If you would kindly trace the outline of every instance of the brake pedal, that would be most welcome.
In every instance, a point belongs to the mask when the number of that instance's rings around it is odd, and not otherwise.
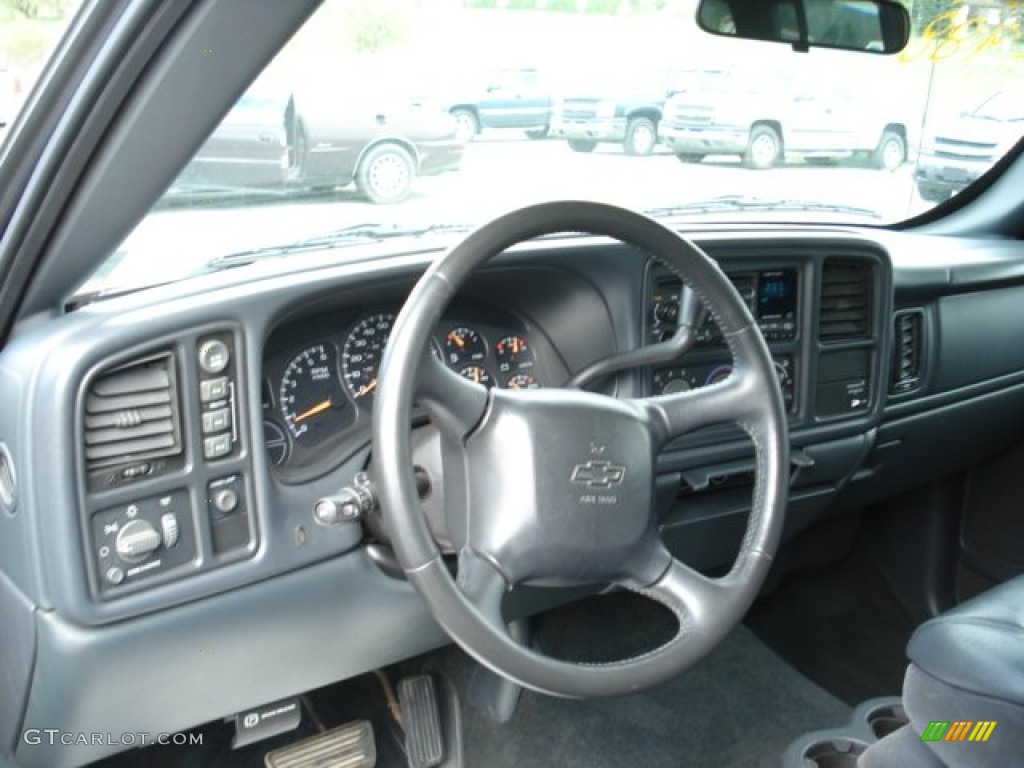
[[[441,764],[444,758],[444,747],[441,720],[433,676],[426,674],[403,678],[398,684],[398,695],[405,735],[406,753],[409,768],[435,768]]]
[[[372,724],[368,721],[357,721],[329,730],[267,753],[264,760],[266,768],[374,768],[377,757]]]

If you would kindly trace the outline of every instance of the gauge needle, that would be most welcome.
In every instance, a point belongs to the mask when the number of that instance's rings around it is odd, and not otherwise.
[[[448,337],[450,341],[454,342],[459,348],[463,348],[465,345],[465,340],[455,333],[451,333]]]
[[[298,423],[323,411],[326,410],[332,406],[332,402],[330,398],[316,405],[304,412],[294,417],[294,423]]]
[[[374,378],[367,384],[360,388],[360,389],[355,395],[356,399],[370,393],[376,388],[378,379]]]

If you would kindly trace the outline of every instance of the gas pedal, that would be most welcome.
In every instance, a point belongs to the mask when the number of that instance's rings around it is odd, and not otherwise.
[[[406,755],[409,768],[435,768],[441,764],[444,759],[444,745],[440,713],[433,677],[428,674],[405,677],[398,684],[398,695],[405,735]]]
[[[374,768],[377,757],[372,724],[364,720],[343,725],[267,753],[264,760],[266,768]]]

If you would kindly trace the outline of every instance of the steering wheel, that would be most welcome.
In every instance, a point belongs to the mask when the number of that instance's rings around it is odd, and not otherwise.
[[[617,695],[641,690],[671,679],[706,655],[742,618],[765,579],[780,538],[788,484],[788,447],[783,401],[766,344],[748,309],[720,268],[695,245],[646,217],[610,205],[572,201],[539,204],[504,215],[470,234],[425,271],[396,319],[381,364],[373,421],[374,453],[379,499],[400,565],[438,622],[466,652],[496,672],[538,692],[570,697]],[[430,353],[429,338],[445,308],[474,269],[512,245],[535,237],[564,232],[589,233],[622,240],[659,258],[688,284],[715,318],[733,356],[733,373],[724,381],[687,392],[628,400],[568,389],[490,390],[460,377]],[[675,559],[660,540],[652,499],[657,451],[670,439],[717,422],[739,424],[751,437],[756,455],[755,481],[748,527],[732,569],[720,578],[708,578]],[[511,587],[527,583],[551,586],[617,584],[665,604],[677,617],[678,629],[671,641],[638,657],[602,664],[562,662],[513,641],[502,615],[502,598]],[[442,437],[445,515],[457,550],[457,577],[452,576],[421,512],[413,466],[410,426],[414,399],[425,407]]]

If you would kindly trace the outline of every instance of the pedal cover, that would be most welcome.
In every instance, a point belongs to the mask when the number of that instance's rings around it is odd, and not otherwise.
[[[444,755],[441,721],[433,677],[425,674],[403,678],[398,685],[398,695],[405,733],[407,761],[410,768],[434,768],[442,763]]]
[[[274,750],[265,755],[265,768],[374,768],[377,757],[372,724],[368,721],[356,721],[301,740],[291,745]]]

